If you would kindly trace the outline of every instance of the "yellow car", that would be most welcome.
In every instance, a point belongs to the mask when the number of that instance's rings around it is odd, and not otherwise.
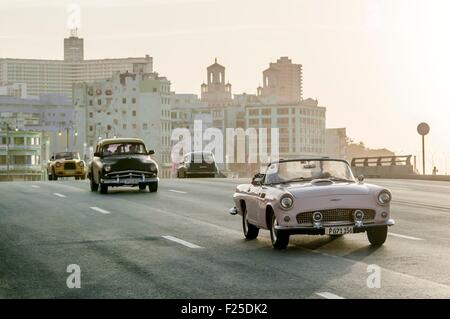
[[[48,180],[56,180],[60,177],[75,177],[76,180],[82,179],[83,181],[86,177],[86,166],[84,161],[80,159],[78,152],[60,152],[51,157],[51,161],[48,163],[47,170],[48,176]]]

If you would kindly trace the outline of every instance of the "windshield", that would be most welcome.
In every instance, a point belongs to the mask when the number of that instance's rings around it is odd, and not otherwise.
[[[146,150],[145,145],[144,145],[140,143],[117,143],[113,144],[109,144],[104,146],[102,150],[103,156],[117,155],[128,154],[147,154]]]
[[[74,152],[62,152],[60,153],[56,153],[55,158],[56,159],[64,159],[66,160],[79,159],[79,157],[78,153]]]
[[[354,177],[348,164],[342,161],[330,160],[300,160],[296,161],[290,161],[270,164],[266,171],[265,184],[276,184],[297,181],[310,181],[316,179],[328,179],[336,181],[354,182]]]

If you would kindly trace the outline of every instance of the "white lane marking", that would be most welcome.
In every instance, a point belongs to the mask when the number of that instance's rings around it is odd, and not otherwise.
[[[171,241],[176,242],[187,247],[195,249],[202,248],[204,248],[203,247],[196,245],[186,241],[180,239],[172,236],[161,236],[164,238]]]
[[[425,240],[420,238],[409,236],[403,235],[395,233],[389,232],[388,231],[388,235],[390,235],[396,237],[407,239],[419,241]]]
[[[176,193],[185,194],[187,194],[187,192],[177,190],[169,189],[168,191]]]
[[[95,211],[99,212],[103,214],[111,214],[110,212],[100,208],[96,207],[91,207],[89,208]]]
[[[329,299],[346,299],[343,297],[339,296],[332,293],[326,292],[318,292],[320,293],[315,293],[318,295],[324,298]]]
[[[53,195],[54,195],[61,198],[66,198],[66,196],[62,194],[58,193],[53,193]]]
[[[36,189],[41,187],[37,185],[31,185],[32,188],[36,188]]]

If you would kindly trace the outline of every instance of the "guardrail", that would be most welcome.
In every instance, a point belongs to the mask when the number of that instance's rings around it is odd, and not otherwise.
[[[366,157],[352,158],[351,165],[354,175],[363,175],[369,177],[380,177],[403,176],[413,176],[418,175],[414,172],[414,168],[411,164],[411,159],[412,155],[403,155],[399,156],[386,156],[370,157]]]

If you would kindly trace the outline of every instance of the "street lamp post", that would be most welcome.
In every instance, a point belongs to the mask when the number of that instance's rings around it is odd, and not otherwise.
[[[422,136],[422,161],[423,171],[423,175],[425,175],[425,135],[427,135],[429,133],[430,129],[429,125],[427,123],[423,122],[419,124],[417,128],[417,132]]]

